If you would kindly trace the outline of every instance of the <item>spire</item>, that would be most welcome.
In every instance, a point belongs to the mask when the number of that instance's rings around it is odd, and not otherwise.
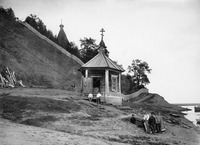
[[[104,53],[108,56],[109,53],[107,49],[106,48],[108,47],[106,47],[104,42],[103,39],[104,34],[102,34],[106,31],[102,28],[100,31],[101,33],[101,40],[99,44],[99,51],[100,53]]]
[[[103,42],[103,38],[104,34],[102,34],[106,31],[102,28],[100,31],[101,33],[101,40],[99,46],[100,44],[100,48],[103,47],[104,49],[108,47],[105,46],[104,40]]]
[[[57,37],[59,45],[62,47],[67,47],[65,46],[69,45],[69,42],[63,28],[65,26],[62,24],[62,20],[61,19],[61,24],[59,25],[60,29],[59,34],[58,32],[58,37]]]
[[[60,30],[63,30],[64,25],[62,23],[62,18],[61,20],[61,24],[58,26],[60,26]]]

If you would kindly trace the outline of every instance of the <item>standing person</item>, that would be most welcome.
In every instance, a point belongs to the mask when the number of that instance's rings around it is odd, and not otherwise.
[[[91,102],[93,98],[93,94],[91,93],[89,93],[88,96],[89,101]]]
[[[161,127],[162,121],[162,117],[160,113],[160,112],[155,116],[156,122],[156,131],[159,133],[161,133]]]
[[[98,92],[97,97],[97,103],[100,103],[100,100],[101,94],[102,93]]]
[[[149,118],[150,115],[147,113],[146,113],[143,118],[144,124],[144,126],[145,132],[149,132],[149,126],[148,122]]]
[[[155,129],[156,122],[156,118],[155,120],[154,112],[151,112],[151,114],[148,121],[149,125],[149,127],[152,133],[154,134],[155,132],[156,127]]]

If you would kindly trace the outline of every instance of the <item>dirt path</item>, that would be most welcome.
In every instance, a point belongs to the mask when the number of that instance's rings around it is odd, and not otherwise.
[[[1,127],[0,134],[0,144],[3,145],[59,145],[106,145],[110,145],[109,141],[104,140],[92,137],[88,135],[79,135],[62,132],[52,130],[48,129],[30,126],[28,126],[12,123],[3,119],[0,119],[0,129]],[[124,145],[121,143],[114,143],[117,145]]]

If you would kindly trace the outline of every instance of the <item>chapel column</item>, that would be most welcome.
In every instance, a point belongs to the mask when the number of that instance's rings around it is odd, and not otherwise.
[[[85,78],[88,78],[88,69],[86,69],[85,72]]]
[[[119,72],[119,91],[121,94],[121,74]]]
[[[107,94],[109,91],[109,70],[107,68],[105,71],[105,93]]]

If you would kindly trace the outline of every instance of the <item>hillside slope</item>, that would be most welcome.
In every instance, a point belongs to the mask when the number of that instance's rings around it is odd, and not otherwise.
[[[164,98],[157,94],[149,93],[143,93],[141,94],[137,97],[130,99],[131,102],[138,103],[142,103],[155,104],[157,105],[158,104],[162,106],[168,106],[169,104]]]
[[[185,109],[176,105],[171,104],[166,101],[163,97],[158,94],[150,93],[142,93],[136,97],[131,98],[127,103],[127,101],[123,102],[123,105],[127,105],[130,106],[134,108],[138,106],[138,104],[142,105],[144,110],[145,107],[148,111],[148,108],[152,108],[151,109],[156,111],[160,110],[158,111],[164,110],[164,112],[169,112],[173,113],[173,112],[175,113],[185,110]],[[128,95],[131,96],[131,95],[132,94]],[[175,110],[177,111],[174,111]]]
[[[37,85],[51,87],[55,88],[70,89],[73,83],[79,89],[81,80],[81,75],[77,69],[81,66],[78,62],[67,56],[46,41],[43,40],[19,22],[13,22],[1,17],[0,20],[0,69],[7,66],[12,70],[15,71],[17,79],[21,79],[26,86],[32,86]]]

